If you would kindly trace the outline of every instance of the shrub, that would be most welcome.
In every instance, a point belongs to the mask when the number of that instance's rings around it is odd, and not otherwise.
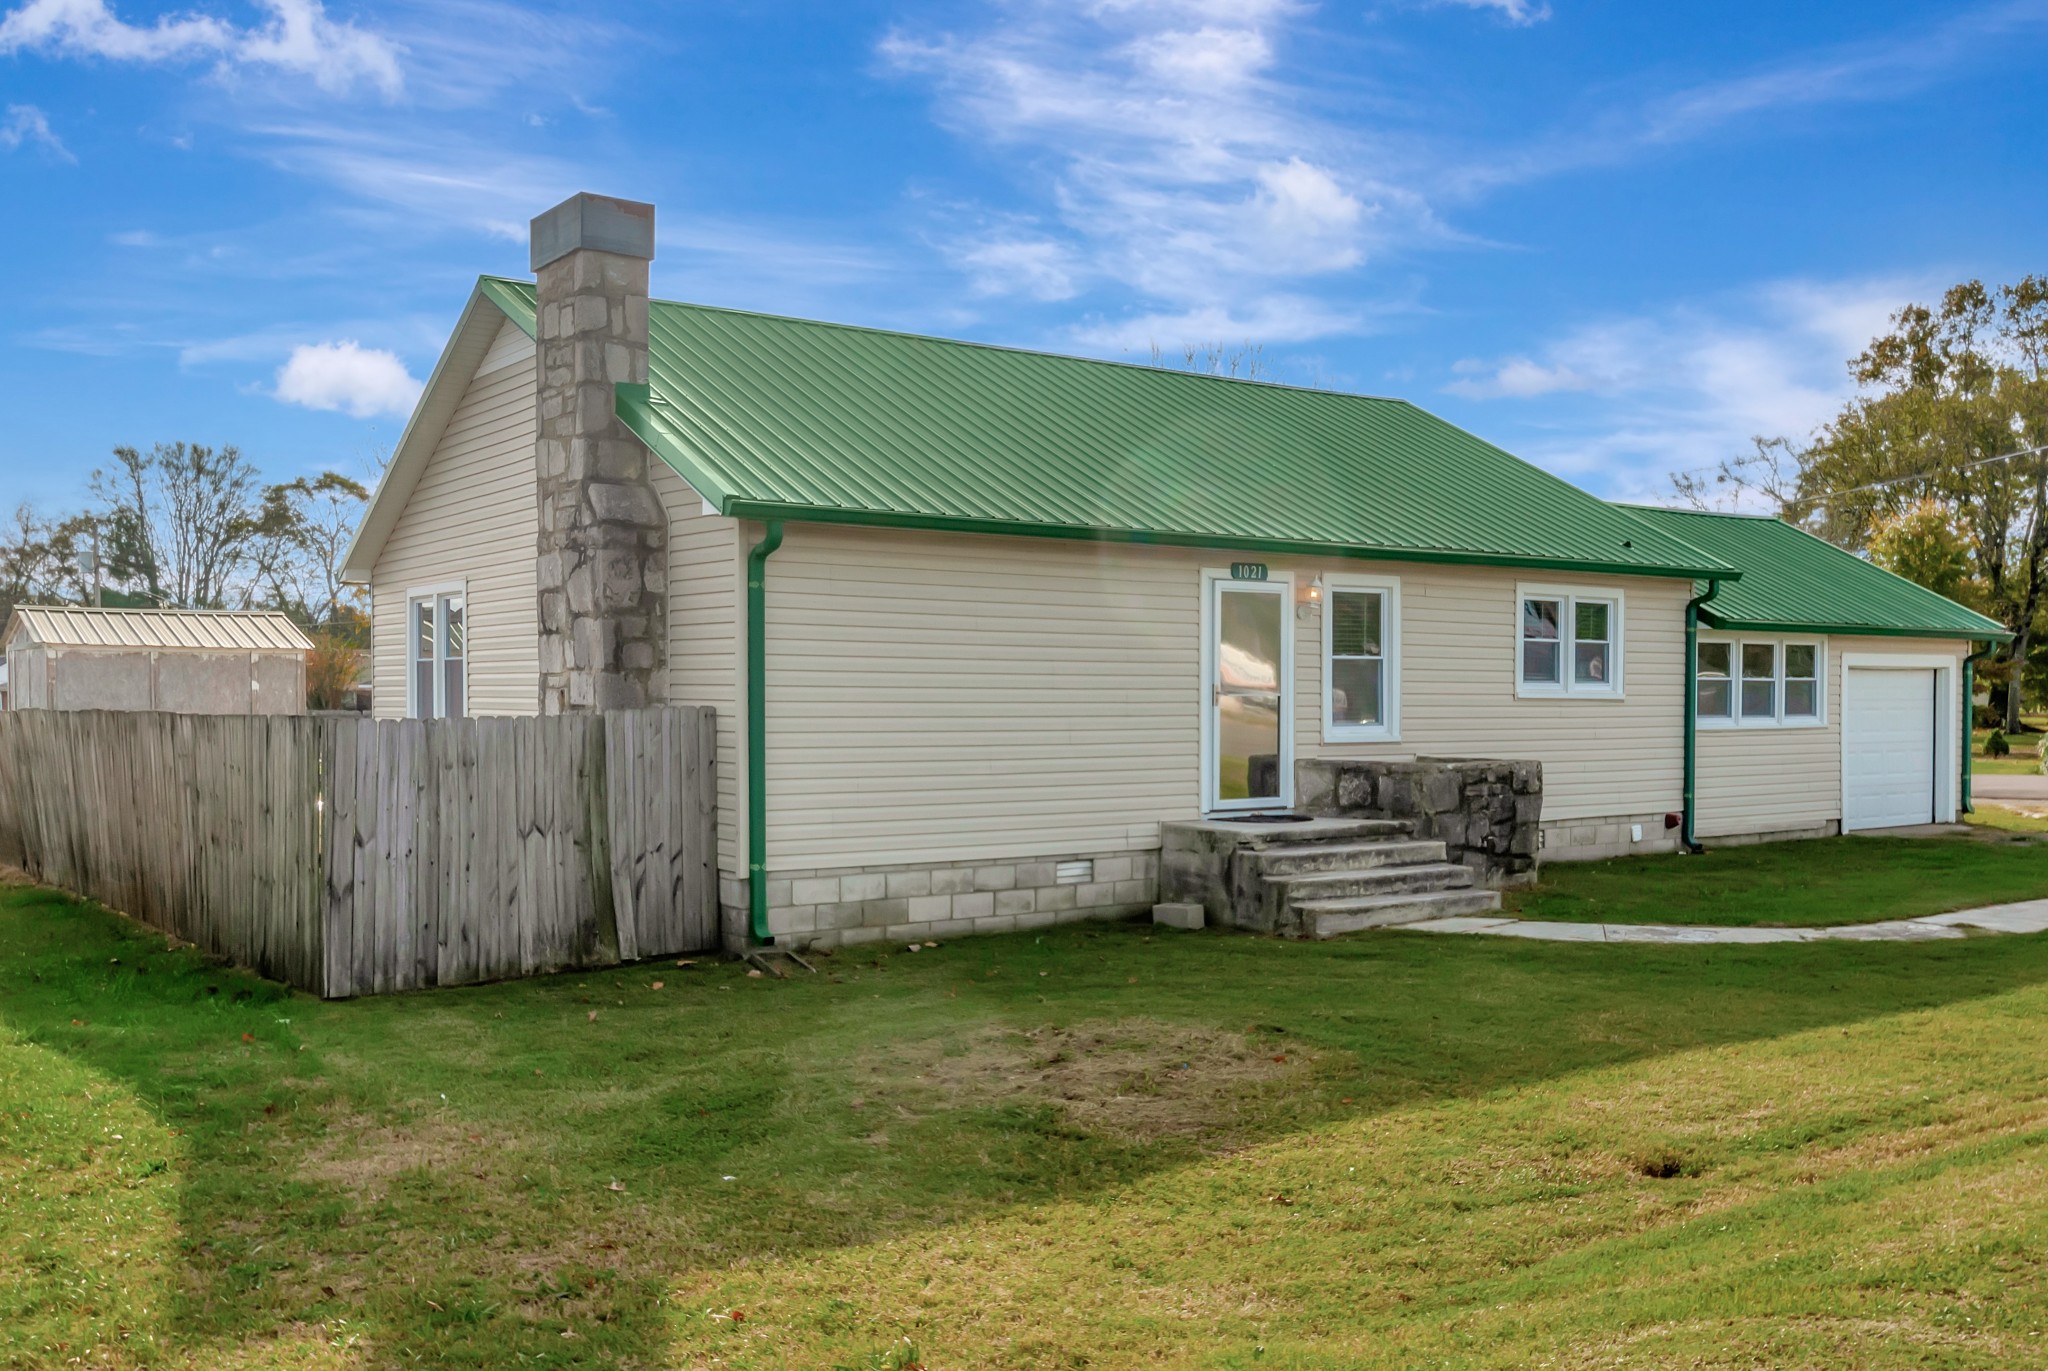
[[[2011,749],[2010,744],[2002,730],[1994,729],[1987,737],[1984,744],[1984,752],[1987,757],[2004,757],[2010,755]]]
[[[349,708],[350,694],[359,677],[364,657],[361,650],[329,634],[320,633],[313,635],[314,646],[306,655],[307,708],[314,710],[331,710]]]

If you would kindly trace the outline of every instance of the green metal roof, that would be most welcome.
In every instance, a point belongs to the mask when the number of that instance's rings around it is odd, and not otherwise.
[[[650,310],[650,385],[617,387],[617,411],[632,430],[724,515],[1213,547],[1691,577],[1739,573],[1685,543],[1405,402],[1280,386],[656,300]],[[526,329],[533,329],[533,284],[487,277],[480,288]]]
[[[2006,640],[2013,636],[2001,624],[1776,518],[1629,506],[1637,518],[1744,570],[1740,582],[1723,585],[1716,598],[1700,607],[1701,622],[1723,629]]]

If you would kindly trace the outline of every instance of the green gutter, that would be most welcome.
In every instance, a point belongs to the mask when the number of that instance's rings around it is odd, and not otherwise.
[[[784,533],[780,520],[767,522],[763,538],[749,551],[747,587],[747,697],[748,835],[748,888],[751,937],[757,942],[769,942],[766,876],[767,830],[765,680],[765,579],[767,559],[780,547]]]
[[[1731,567],[1678,567],[1442,549],[1367,547],[1311,541],[1079,525],[797,505],[733,497],[719,505],[722,516],[765,521],[789,521],[986,535],[1053,538],[1077,541],[1194,548],[1383,561],[1513,567],[1560,572],[1669,578],[1737,580],[1742,573]],[[678,472],[696,488],[689,471]]]
[[[1963,814],[1975,813],[1972,798],[1974,736],[1974,678],[1976,662],[1996,650],[1997,643],[1988,643],[1985,647],[1966,656],[1963,661],[1962,713],[1963,711],[1960,809]]]
[[[1708,614],[1702,617],[1707,628],[1720,632],[1777,634],[1983,640],[1989,638],[2006,641],[2014,635],[2001,629],[1996,633],[1979,626],[1916,627],[1879,626],[1809,622],[1803,623],[1733,620]]]
[[[1700,607],[1714,598],[1720,591],[1720,580],[1709,579],[1706,592],[1689,600],[1685,613],[1686,650],[1683,771],[1683,792],[1681,842],[1685,851],[1695,854],[1704,851],[1696,837],[1697,707],[1697,656]]]

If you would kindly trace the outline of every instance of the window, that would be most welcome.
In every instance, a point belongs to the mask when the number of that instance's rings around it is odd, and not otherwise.
[[[1619,596],[1525,590],[1519,596],[1518,693],[1529,695],[1558,694],[1620,696],[1622,606]]]
[[[1773,643],[1744,643],[1741,647],[1742,678],[1741,695],[1742,716],[1745,720],[1776,717],[1777,646]]]
[[[1819,713],[1818,653],[1814,644],[1787,644],[1785,648],[1784,714],[1787,719],[1816,719]]]
[[[1397,736],[1397,581],[1334,576],[1328,577],[1324,618],[1324,734],[1327,741],[1390,740]]]
[[[1700,639],[1695,684],[1698,722],[1707,727],[1811,726],[1822,722],[1824,654],[1819,642],[1760,639]]]
[[[409,715],[419,718],[462,717],[466,710],[466,617],[464,592],[454,590],[415,593],[409,600]]]
[[[1698,644],[1697,691],[1697,716],[1703,719],[1728,719],[1732,717],[1732,645],[1725,642],[1702,642]]]

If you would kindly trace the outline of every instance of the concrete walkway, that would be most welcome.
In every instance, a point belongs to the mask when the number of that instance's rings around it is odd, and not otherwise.
[[[2048,931],[2048,899],[1979,908],[1912,919],[1818,928],[1734,927],[1560,922],[1481,916],[1446,918],[1396,926],[1396,931],[1490,935],[1552,941],[1729,944],[1748,944],[1842,940],[1865,941],[1920,941],[1966,937],[1966,928],[1993,933],[2035,933]]]

